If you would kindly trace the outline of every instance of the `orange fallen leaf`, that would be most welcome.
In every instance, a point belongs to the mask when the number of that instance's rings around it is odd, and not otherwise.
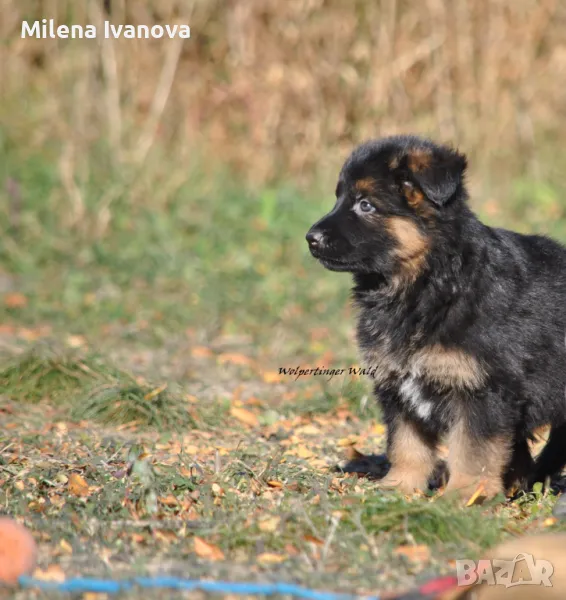
[[[350,435],[350,436],[343,438],[339,439],[337,443],[338,446],[343,447],[352,446],[356,444],[359,440],[357,436],[355,435]]]
[[[75,496],[80,497],[88,496],[90,492],[88,484],[84,478],[80,474],[72,473],[69,477],[68,485],[70,493]]]
[[[315,544],[317,546],[323,546],[324,542],[318,538],[309,534],[305,534],[307,535],[304,535],[304,540],[311,543]]]
[[[232,407],[230,410],[230,414],[238,420],[243,423],[251,427],[259,427],[259,421],[256,415],[250,411],[246,409],[237,407]]]
[[[64,572],[61,566],[57,564],[51,564],[45,570],[37,568],[33,573],[33,577],[42,581],[56,582],[60,583],[65,581],[66,577]]]
[[[213,353],[209,348],[202,346],[196,346],[191,349],[191,355],[196,358],[205,358],[210,357],[214,354]]]
[[[547,517],[543,522],[543,526],[548,527],[549,527],[557,523],[557,518],[555,517]]]
[[[395,549],[394,554],[398,556],[403,556],[411,561],[416,562],[427,562],[430,558],[430,548],[425,545],[402,545]]]
[[[386,432],[386,428],[384,424],[379,423],[377,424],[376,424],[372,427],[371,432],[373,435],[377,435],[380,436],[385,434]]]
[[[264,407],[265,403],[261,400],[259,398],[251,396],[245,403],[248,406]]]
[[[269,383],[277,383],[282,381],[283,377],[276,371],[266,371],[262,374],[264,382]]]
[[[467,507],[473,506],[475,503],[481,504],[482,499],[484,499],[486,495],[485,490],[484,484],[480,483],[477,488],[468,500],[465,505]]]
[[[268,486],[274,488],[283,488],[283,483],[277,480],[268,480],[267,483]]]
[[[213,561],[222,560],[224,559],[224,554],[220,548],[212,544],[197,536],[194,537],[194,551],[199,557],[208,559]]]
[[[296,433],[299,435],[319,435],[321,432],[320,428],[317,427],[311,424],[309,424],[304,426],[296,429]]]
[[[281,563],[288,559],[283,555],[272,553],[266,552],[257,556],[257,561],[262,564],[268,565]]]
[[[34,341],[44,336],[46,334],[42,328],[34,328],[20,327],[17,333],[18,337],[26,341]]]
[[[154,533],[154,538],[160,541],[167,543],[172,543],[178,541],[178,536],[176,532],[169,530],[155,530]]]
[[[65,539],[61,539],[59,546],[60,550],[65,554],[72,554],[73,552],[72,546]]]
[[[24,294],[17,292],[11,292],[13,293],[8,293],[4,295],[4,303],[6,307],[11,308],[22,308],[28,305],[28,299]]]
[[[223,353],[218,356],[218,360],[221,364],[230,363],[241,366],[251,366],[254,362],[251,358],[242,354],[236,353]]]
[[[159,498],[159,502],[164,505],[170,507],[176,507],[180,504],[179,503],[176,497],[171,494],[167,495],[169,496],[161,497]]]

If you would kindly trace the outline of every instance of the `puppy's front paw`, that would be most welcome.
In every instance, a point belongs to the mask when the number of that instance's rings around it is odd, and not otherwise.
[[[395,489],[404,494],[412,494],[419,491],[422,492],[426,491],[428,487],[428,477],[418,472],[396,469],[392,467],[386,476],[379,480],[378,484],[380,488],[389,489]]]

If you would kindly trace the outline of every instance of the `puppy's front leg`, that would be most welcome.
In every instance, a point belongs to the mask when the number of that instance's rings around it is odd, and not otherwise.
[[[389,472],[380,482],[380,487],[394,488],[406,494],[410,494],[417,490],[425,491],[428,486],[428,482],[436,464],[436,438],[425,435],[414,422],[408,419],[403,415],[399,415],[390,422],[388,428],[388,448],[387,452],[391,467]]]
[[[450,474],[445,493],[456,492],[463,497],[469,497],[475,492],[479,485],[483,485],[486,497],[492,497],[504,491],[504,476],[511,457],[513,446],[512,435],[507,435],[503,433],[494,433],[488,436],[482,435],[474,431],[473,424],[462,416],[455,422],[448,435],[448,465]]]

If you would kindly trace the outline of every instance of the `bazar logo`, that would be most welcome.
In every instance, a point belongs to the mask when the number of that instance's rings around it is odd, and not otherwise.
[[[511,560],[494,559],[474,561],[465,559],[456,561],[457,577],[459,586],[468,586],[476,584],[501,585],[507,588],[523,585],[543,585],[547,587],[552,587],[551,578],[555,569],[549,561],[543,560],[535,561],[532,555],[524,553],[519,553]]]

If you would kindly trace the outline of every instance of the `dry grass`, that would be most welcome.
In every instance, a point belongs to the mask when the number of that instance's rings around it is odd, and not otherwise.
[[[103,2],[66,0],[3,0],[0,55],[6,101],[0,115],[10,132],[32,146],[51,147],[59,158],[61,179],[72,206],[69,222],[79,222],[86,207],[79,180],[89,177],[87,155],[105,140],[112,163],[128,172],[132,182],[140,172],[159,180],[154,161],[147,161],[157,142],[164,142],[175,158],[179,170],[170,169],[160,199],[181,184],[191,164],[214,149],[214,156],[242,172],[247,179],[260,184],[287,176],[304,182],[335,167],[353,143],[370,136],[407,130],[429,133],[472,150],[480,173],[495,159],[507,161],[512,174],[531,169],[535,175],[548,174],[534,147],[564,134],[563,108],[566,104],[566,93],[560,77],[566,66],[566,5],[557,0],[504,2],[500,0],[427,0],[423,2],[340,0],[235,0],[228,3],[215,0],[115,0],[104,3],[111,6],[111,18],[104,12]],[[191,24],[191,40],[20,40],[21,19],[55,18],[57,22],[98,23],[107,17],[118,23],[185,22]],[[100,203],[100,227],[104,228],[116,190],[110,190]],[[143,181],[133,188],[131,198],[143,197]]]

